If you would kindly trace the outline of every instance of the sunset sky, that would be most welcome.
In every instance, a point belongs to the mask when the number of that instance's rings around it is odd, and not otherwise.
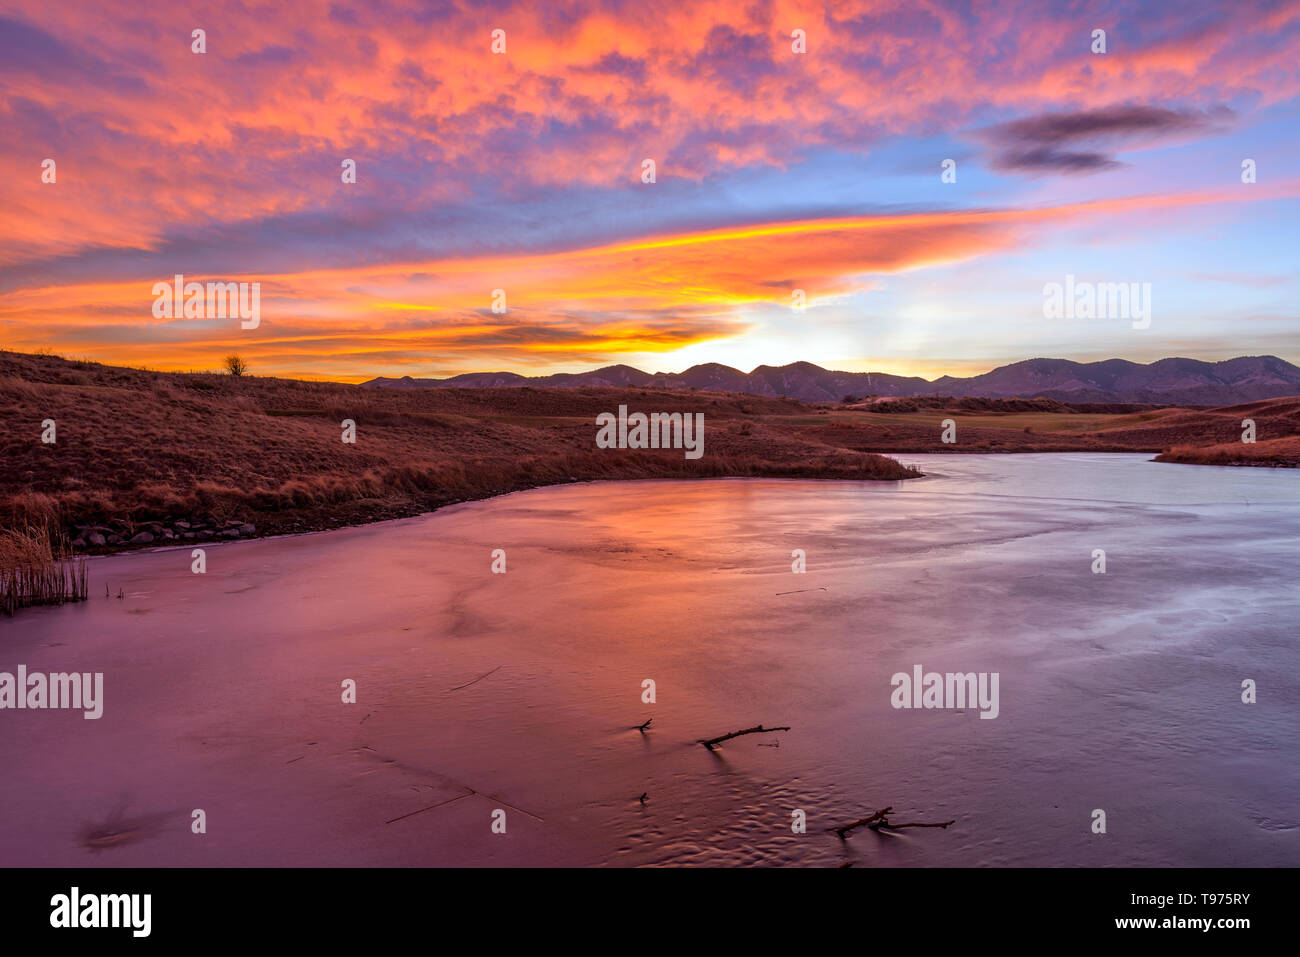
[[[792,2],[268,3],[0,0],[0,347],[167,370],[214,369],[234,351],[258,374],[346,380],[504,370],[536,375],[624,362],[653,373],[715,360],[742,369],[806,360],[837,369],[962,376],[1028,357],[1221,358],[1268,353],[1300,363],[1300,2],[1074,3]],[[261,324],[247,331],[234,319],[155,319],[153,285],[180,272],[188,280],[261,282]],[[1070,274],[1082,281],[1151,283],[1153,321],[1143,330],[1122,319],[1044,319],[1043,287]],[[492,313],[492,290],[505,289],[508,312]],[[341,182],[343,160],[356,160],[357,183]],[[1093,30],[1105,29],[1107,53],[1092,53]],[[193,30],[206,30],[206,53],[191,52]],[[505,30],[506,53],[492,53],[492,30]],[[943,160],[956,161],[956,183],[941,182]],[[56,182],[41,182],[44,159],[56,160]],[[1242,183],[1243,160],[1255,160],[1257,182]],[[656,183],[641,182],[645,158],[656,161]],[[805,30],[807,53],[792,51],[793,30]],[[792,309],[792,290],[806,291],[807,309]]]

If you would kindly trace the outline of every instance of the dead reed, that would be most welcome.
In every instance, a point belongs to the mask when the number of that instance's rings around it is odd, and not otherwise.
[[[88,596],[86,560],[73,555],[66,539],[60,535],[54,535],[45,527],[29,527],[24,529],[0,529],[0,610],[10,617],[18,608],[85,600]]]

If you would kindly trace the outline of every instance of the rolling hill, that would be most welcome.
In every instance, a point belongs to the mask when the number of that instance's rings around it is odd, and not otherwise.
[[[521,387],[570,388],[601,386],[734,392],[769,397],[788,397],[804,402],[838,402],[848,395],[905,397],[929,395],[996,398],[1041,397],[1066,402],[1115,402],[1191,406],[1221,406],[1300,394],[1300,368],[1273,355],[1209,362],[1183,358],[1168,358],[1145,364],[1119,359],[1082,363],[1064,359],[1035,358],[1012,363],[969,378],[945,376],[935,380],[886,374],[832,371],[804,361],[781,366],[759,366],[749,373],[715,363],[694,366],[680,373],[647,373],[622,364],[585,372],[531,378],[508,372],[464,374],[444,379],[378,378],[363,384],[373,388]]]

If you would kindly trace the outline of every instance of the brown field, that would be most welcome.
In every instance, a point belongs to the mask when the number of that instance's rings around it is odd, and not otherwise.
[[[1300,397],[1211,410],[1067,406],[1045,400],[952,400],[938,408],[925,399],[910,412],[862,405],[808,405],[791,400],[724,393],[603,388],[561,389],[530,388],[393,390],[259,377],[153,372],[0,351],[0,413],[5,421],[0,479],[0,527],[44,526],[74,538],[79,549],[97,551],[141,544],[302,531],[414,515],[446,504],[544,485],[587,480],[741,476],[898,480],[920,474],[879,453],[922,452],[1170,451],[1166,461],[1195,461],[1198,450],[1217,464],[1295,464],[1300,422]],[[687,461],[681,451],[602,450],[595,447],[595,416],[623,404],[633,411],[704,412],[705,457]],[[1253,447],[1240,444],[1240,420],[1255,417],[1260,441]],[[957,446],[940,442],[942,419],[957,420]],[[341,442],[343,419],[356,420],[356,445]],[[57,442],[41,443],[42,420],[56,421]]]
[[[1239,441],[1207,446],[1179,445],[1156,457],[1156,461],[1189,464],[1240,466],[1300,467],[1300,437],[1293,436],[1244,444]]]
[[[890,412],[891,402],[832,411],[822,420],[824,429],[842,429],[860,436],[843,444],[847,447],[882,452],[967,452],[1148,451],[1172,455],[1179,449],[1189,450],[1187,459],[1158,456],[1159,461],[1193,461],[1191,449],[1224,449],[1211,464],[1293,465],[1296,457],[1285,450],[1300,437],[1300,397],[1286,397],[1212,409],[1162,408],[1115,405],[1112,412],[1092,411],[1097,405],[1065,406],[1053,400],[956,399],[939,408],[922,406],[911,412]],[[956,421],[958,442],[947,446],[940,440],[941,422],[948,417]],[[1253,445],[1242,443],[1242,419],[1255,419],[1257,441]],[[929,400],[903,400],[908,404]]]

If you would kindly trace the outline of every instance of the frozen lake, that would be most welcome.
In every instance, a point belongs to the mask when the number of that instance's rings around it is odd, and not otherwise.
[[[7,865],[637,865],[641,864],[938,865],[1300,865],[1300,472],[1154,464],[1144,455],[900,455],[929,474],[906,484],[738,480],[585,484],[534,490],[396,522],[310,535],[208,546],[206,575],[192,574],[189,547],[92,560],[89,602],[0,618],[0,672],[103,672],[103,717],[85,721],[80,711],[0,711],[0,861]],[[892,708],[892,674],[925,671],[999,673],[999,713]],[[897,821],[957,821],[948,830],[825,833],[889,804]],[[710,754],[697,741],[761,723],[791,731],[737,738]],[[505,549],[507,573],[492,574],[492,549]],[[191,833],[191,810],[205,811],[207,833]],[[1258,703],[1241,702],[1245,678],[1258,683]],[[791,833],[793,810],[807,813],[807,834]],[[1091,833],[1093,809],[1106,811],[1106,834]],[[642,704],[642,680],[655,680],[657,703]],[[356,681],[357,703],[341,702],[343,679]],[[792,550],[806,552],[807,573],[792,573]],[[506,834],[491,832],[493,810],[505,810]],[[1094,549],[1106,551],[1106,574],[1093,574]]]

